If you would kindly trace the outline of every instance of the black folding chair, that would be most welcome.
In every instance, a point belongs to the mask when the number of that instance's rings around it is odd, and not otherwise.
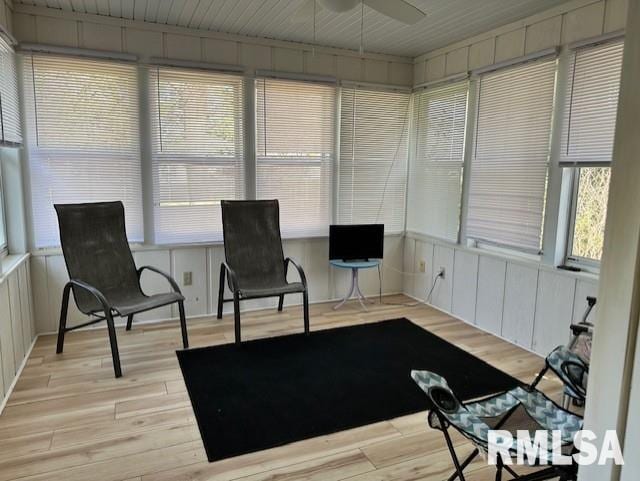
[[[178,303],[183,344],[184,348],[188,348],[188,341],[183,297],[177,283],[167,274],[151,266],[144,266],[137,269],[126,237],[124,207],[120,201],[98,203],[55,205],[59,224],[61,244],[70,280],[64,287],[56,353],[62,353],[66,332],[106,320],[111,347],[115,376],[122,376],[113,315],[127,317],[127,330],[131,329],[134,315],[146,311],[174,303]],[[172,292],[148,296],[143,293],[140,283],[140,276],[145,269],[165,277],[172,288]],[[84,323],[70,327],[66,326],[69,297],[71,289],[79,311],[96,318]]]
[[[274,297],[279,297],[278,311],[282,311],[285,294],[302,293],[303,297],[304,323],[304,333],[309,334],[309,315],[307,283],[303,269],[290,258],[284,258],[279,221],[279,205],[277,200],[258,200],[254,201],[222,201],[222,214],[225,254],[226,262],[221,263],[217,318],[222,319],[223,302],[234,302],[235,344],[241,343],[240,300]],[[295,267],[300,277],[300,282],[287,283],[287,271],[290,263]],[[233,294],[233,298],[224,299],[225,277]]]

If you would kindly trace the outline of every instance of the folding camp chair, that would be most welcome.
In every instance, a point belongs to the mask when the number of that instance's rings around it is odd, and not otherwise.
[[[587,296],[587,308],[581,321],[570,326],[571,338],[567,346],[558,346],[546,359],[545,366],[530,386],[534,389],[549,370],[553,371],[564,384],[562,405],[567,410],[572,402],[575,406],[583,406],[586,399],[593,330],[593,324],[588,321],[588,317],[596,303],[596,297]]]
[[[428,415],[428,423],[430,427],[442,431],[456,471],[449,477],[449,481],[457,479],[465,481],[464,470],[481,451],[487,454],[490,445],[489,432],[491,429],[508,431],[514,434],[519,430],[534,431],[538,430],[561,431],[561,452],[566,455],[574,453],[573,439],[583,424],[582,418],[560,407],[537,390],[524,387],[519,387],[479,400],[463,403],[457,398],[444,378],[432,372],[413,370],[410,375],[427,395],[432,405]],[[549,444],[550,450],[541,457],[536,458],[534,465],[541,467],[534,472],[522,475],[517,474],[498,454],[496,468],[496,481],[501,481],[504,470],[515,479],[522,481],[541,481],[558,477],[562,481],[576,480],[578,465],[574,462],[569,465],[548,463],[553,457],[551,438]],[[461,463],[453,446],[449,432],[451,426],[475,445],[475,450]],[[517,457],[517,443],[515,438],[508,450],[511,459]]]

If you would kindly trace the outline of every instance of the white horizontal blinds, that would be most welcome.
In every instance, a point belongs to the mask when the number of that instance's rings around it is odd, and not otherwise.
[[[257,79],[256,84],[256,169],[257,199],[278,199],[280,204],[280,221],[282,234],[286,237],[300,237],[326,235],[331,217],[331,190],[335,143],[335,121],[336,87],[322,83],[272,79]]]
[[[0,35],[0,144],[11,145],[22,144],[22,139],[20,122],[19,103],[17,81],[16,58],[14,51],[10,44]]]
[[[150,69],[150,93],[154,198],[154,223],[156,243],[182,243],[222,240],[222,228],[220,200],[244,199],[243,80],[241,76],[202,70],[164,67]]]
[[[125,207],[127,235],[130,241],[143,241],[143,236],[137,74],[137,67],[132,64],[110,61],[34,54],[25,59],[24,80],[24,93],[28,132],[33,225],[36,248],[59,245],[58,225],[53,203],[77,203],[121,200]]]
[[[404,231],[406,198],[406,188],[410,94],[406,92],[361,89],[357,88],[341,88],[340,154],[338,204],[338,222],[347,224],[374,223],[384,223],[386,233]]]
[[[483,75],[480,79],[475,148],[471,169],[467,231],[470,238],[528,251],[540,252],[548,166],[550,133],[554,93],[556,58],[536,61]]]
[[[462,175],[465,139],[465,130],[468,90],[468,81],[462,81],[425,90],[415,94],[416,144],[415,160],[412,164],[410,179],[410,202],[413,207],[408,222],[408,229],[455,242],[458,238]]]
[[[623,40],[580,49],[575,52],[569,73],[569,80],[563,119],[562,147],[560,161],[562,165],[605,166],[610,163],[612,156],[621,74],[623,51]]]
[[[6,226],[4,215],[4,202],[2,188],[2,178],[1,165],[0,168],[0,254],[7,247]]]

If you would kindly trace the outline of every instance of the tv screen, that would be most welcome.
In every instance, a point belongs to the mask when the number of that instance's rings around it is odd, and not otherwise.
[[[329,248],[329,258],[332,260],[352,260],[379,259],[383,258],[384,236],[384,224],[362,224],[358,225],[330,225]]]

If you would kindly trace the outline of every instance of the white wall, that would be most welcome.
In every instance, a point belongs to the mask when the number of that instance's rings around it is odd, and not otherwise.
[[[582,273],[576,274],[555,269],[552,255],[545,255],[544,262],[528,261],[446,243],[418,233],[409,233],[405,242],[404,263],[410,273],[404,276],[404,292],[424,300],[441,266],[452,274],[437,283],[431,300],[432,304],[470,323],[542,355],[568,340],[570,322],[579,320],[586,306],[585,296],[597,294],[598,276]],[[414,86],[444,78],[519,57],[551,47],[563,46],[581,40],[625,29],[627,0],[573,0],[541,13],[414,58]],[[412,193],[424,186],[410,185],[407,215],[411,218],[418,216],[424,207],[413,201]],[[553,211],[545,225],[547,236],[554,239],[556,224]],[[559,185],[550,190],[548,198],[549,204],[559,195]],[[427,262],[426,274],[418,273],[421,259]],[[557,176],[557,168],[551,174]],[[590,319],[595,319],[595,311]]]
[[[3,265],[4,269],[0,275],[0,410],[3,405],[3,400],[8,393],[17,374],[36,336],[31,289],[31,273],[27,256],[11,256],[0,261]]]
[[[220,262],[225,258],[222,245],[166,247],[141,247],[133,252],[137,266],[152,265],[174,276],[186,298],[185,308],[188,317],[197,316],[216,315]],[[289,240],[284,242],[284,254],[301,263],[308,280],[310,302],[316,302],[343,297],[347,290],[351,274],[345,270],[330,268],[328,261],[328,238]],[[53,250],[48,253],[34,253],[31,262],[36,328],[37,333],[53,332],[57,330],[63,288],[68,279],[65,263],[60,251]],[[383,288],[384,293],[397,293],[402,291],[402,280],[403,236],[387,236],[385,240]],[[378,294],[378,270],[370,269],[361,272],[360,285],[365,294],[373,296]],[[145,293],[166,292],[169,288],[164,278],[148,273],[143,274],[142,283]],[[159,320],[178,317],[176,312],[169,306],[135,316],[139,320]],[[241,302],[241,309],[276,308],[277,298]],[[69,314],[69,326],[84,321],[86,317],[71,303]],[[301,295],[285,296],[285,305],[301,304]],[[183,272],[193,272],[193,282],[191,286],[183,286]],[[297,280],[295,269],[290,269],[289,281]],[[232,303],[225,303],[225,313],[232,312]]]
[[[430,301],[432,305],[484,330],[501,337],[515,344],[544,356],[559,344],[565,344],[569,339],[571,323],[580,321],[587,306],[586,297],[597,293],[597,278],[589,274],[561,271],[537,262],[497,254],[447,243],[423,236],[409,233],[404,240],[404,292],[418,299],[425,300],[441,268],[445,268],[445,278],[437,281]],[[426,273],[420,273],[420,261],[426,262]],[[593,322],[597,316],[595,308],[589,319]]]
[[[250,75],[255,68],[334,76],[339,79],[410,86],[412,82],[413,62],[411,58],[369,54],[362,56],[356,51],[317,47],[296,43],[254,38],[111,18],[104,16],[66,13],[53,9],[15,5],[13,14],[14,34],[20,42],[128,53],[137,55],[142,62],[152,57],[225,64],[242,65]],[[183,272],[192,271],[194,285],[182,287],[187,298],[186,309],[188,316],[212,315],[216,309],[219,268],[224,253],[220,245],[188,247],[143,247],[135,252],[137,265],[150,264],[170,272],[181,284]],[[285,241],[285,253],[299,260],[305,269],[309,284],[311,302],[342,297],[348,286],[349,273],[328,268],[328,239]],[[67,278],[64,261],[59,251],[34,252],[32,260],[37,328],[39,333],[56,331],[62,290]],[[401,269],[403,244],[401,237],[391,236],[386,239],[385,265],[393,267],[385,272],[384,292],[390,293],[402,291]],[[368,271],[361,276],[361,285],[367,294],[378,294],[378,272]],[[174,317],[178,314],[168,307],[140,315],[140,319],[156,320]],[[144,274],[143,282],[150,292],[166,289],[165,280]],[[274,307],[276,299],[242,303],[247,308]],[[74,306],[70,310],[70,322],[81,322],[83,317]],[[288,303],[301,303],[300,296],[288,296]],[[230,310],[231,304],[226,304],[226,312]]]
[[[6,29],[11,34],[13,30],[12,19],[12,6],[10,0],[0,0],[0,25]]]
[[[129,53],[137,55],[143,60],[150,57],[160,57],[181,60],[240,65],[245,67],[250,74],[253,69],[263,69],[334,76],[339,79],[383,83],[408,86],[412,84],[413,62],[411,58],[385,55],[365,54],[364,58],[356,51],[318,47],[313,52],[311,46],[299,43],[271,40],[120,19],[97,15],[77,14],[39,7],[15,5],[13,19],[15,36],[21,42]]]
[[[543,50],[547,48],[567,44],[606,33],[621,30],[625,28],[627,0],[573,0],[559,5],[552,9],[425,54],[414,59],[414,85],[435,80]]]

